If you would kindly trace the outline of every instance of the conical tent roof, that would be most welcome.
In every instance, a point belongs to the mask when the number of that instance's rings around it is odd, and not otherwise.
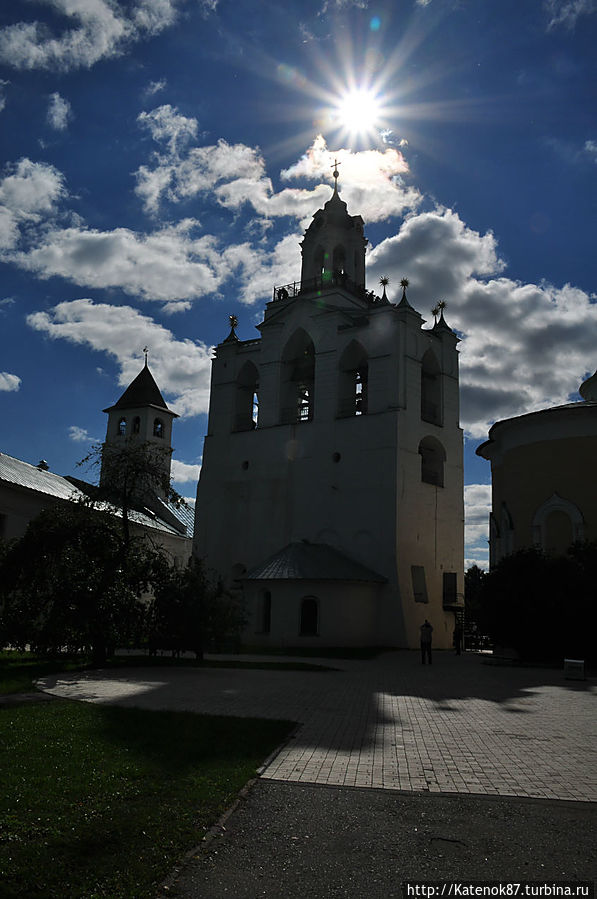
[[[113,409],[124,409],[137,408],[145,406],[152,406],[160,408],[173,414],[168,408],[154,379],[146,364],[139,374],[130,384],[120,398],[115,404],[104,411],[107,412]]]

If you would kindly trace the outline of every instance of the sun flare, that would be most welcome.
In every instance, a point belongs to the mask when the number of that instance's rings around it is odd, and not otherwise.
[[[380,104],[373,91],[365,89],[353,89],[340,100],[337,109],[337,119],[340,126],[352,133],[367,133],[379,126],[380,114]]]

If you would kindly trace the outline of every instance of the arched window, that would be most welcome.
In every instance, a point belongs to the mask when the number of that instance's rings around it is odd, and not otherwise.
[[[153,436],[160,438],[163,438],[164,434],[164,428],[162,420],[158,418],[155,418],[153,426]]]
[[[139,434],[140,432],[140,417],[136,415],[133,421],[133,434]]]
[[[257,367],[251,361],[247,361],[242,367],[237,377],[236,388],[234,431],[244,431],[253,429],[258,426],[258,416],[259,402],[258,398],[259,386],[259,375]]]
[[[298,329],[287,343],[282,355],[281,411],[280,415],[282,423],[304,422],[312,420],[314,413],[315,351],[314,345],[308,334],[302,329]]]
[[[312,596],[308,596],[303,598],[301,602],[300,631],[300,636],[318,636],[318,601],[316,597]]]
[[[428,350],[424,355],[421,364],[421,417],[424,421],[441,426],[443,422],[443,415],[441,389],[441,369],[432,350]]]
[[[127,422],[125,417],[122,417],[118,422],[117,430],[118,436],[126,436],[126,426]]]
[[[359,416],[365,414],[368,409],[368,372],[367,355],[361,344],[353,340],[346,348],[342,354],[339,365],[338,412],[339,417]]]
[[[340,285],[346,282],[346,255],[344,247],[341,244],[335,247],[333,254],[333,258],[332,267],[335,283],[340,284]]]
[[[428,483],[440,487],[444,487],[444,464],[446,457],[445,451],[441,443],[436,439],[432,437],[426,437],[421,440],[418,450],[421,457],[421,482]]]

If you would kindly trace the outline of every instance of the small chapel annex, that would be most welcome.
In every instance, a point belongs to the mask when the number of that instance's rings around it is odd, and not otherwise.
[[[233,588],[243,592],[248,620],[242,642],[262,647],[418,646],[420,626],[427,617],[434,626],[434,646],[450,647],[456,616],[462,612],[464,551],[462,431],[459,425],[458,339],[439,311],[434,326],[425,328],[423,318],[408,302],[404,280],[401,301],[391,304],[385,293],[378,297],[365,288],[365,239],[362,217],[350,215],[337,190],[338,170],[332,197],[314,215],[302,242],[301,281],[275,288],[255,340],[239,340],[233,315],[230,333],[217,347],[213,358],[209,419],[197,496],[194,551]]]

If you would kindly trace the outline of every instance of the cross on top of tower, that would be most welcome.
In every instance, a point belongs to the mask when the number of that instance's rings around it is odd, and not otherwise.
[[[341,163],[337,161],[337,159],[334,160],[333,172],[333,176],[335,180],[335,191],[337,191],[337,181],[339,176],[338,167]]]
[[[148,351],[149,351],[147,346],[146,345],[143,349],[144,356],[145,360],[145,366],[147,366],[148,362]]]

